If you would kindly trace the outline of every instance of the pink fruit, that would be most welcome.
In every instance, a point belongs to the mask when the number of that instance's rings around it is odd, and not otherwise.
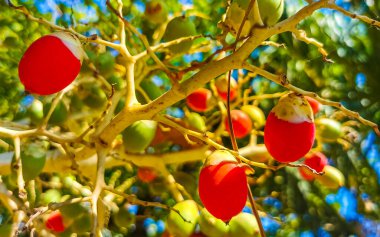
[[[310,151],[315,139],[315,127],[312,109],[304,97],[292,93],[284,96],[280,99],[278,103],[272,110],[268,116],[264,132],[264,142],[269,152],[275,160],[284,163],[292,162],[301,158]]]
[[[29,92],[41,95],[49,95],[60,91],[70,84],[78,75],[81,67],[81,63],[84,56],[84,52],[82,48],[79,40],[69,33],[65,32],[56,32],[40,38],[31,44],[24,54],[18,66],[19,77],[25,88]]]

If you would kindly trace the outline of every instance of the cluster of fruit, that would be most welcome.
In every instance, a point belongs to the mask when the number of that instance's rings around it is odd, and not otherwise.
[[[253,214],[243,212],[238,214],[231,219],[228,224],[210,214],[208,210],[204,208],[199,211],[198,206],[193,200],[185,200],[173,206],[173,208],[181,213],[181,215],[174,211],[171,211],[167,219],[167,233],[162,236],[172,237],[176,236],[199,237],[214,237],[237,236],[241,237],[258,236],[259,230],[256,220]],[[196,232],[196,227],[199,223],[199,232]]]
[[[285,95],[281,98],[276,106],[272,109],[267,118],[264,131],[264,142],[267,149],[274,160],[283,163],[287,163],[297,161],[304,157],[306,158],[304,164],[310,168],[304,167],[299,168],[302,177],[309,181],[316,179],[325,186],[332,189],[336,189],[344,184],[344,177],[340,171],[334,167],[327,165],[327,158],[320,152],[308,154],[313,146],[315,140],[316,134],[320,142],[335,142],[341,135],[340,124],[335,120],[324,118],[314,121],[314,114],[318,113],[321,106],[317,101],[309,97],[305,97],[293,93]],[[200,173],[199,182],[199,194],[203,204],[212,215],[222,220],[227,221],[239,213],[240,213],[244,206],[247,198],[247,181],[244,166],[238,163],[235,157],[227,151],[222,151],[218,150],[211,154],[207,159]],[[252,124],[249,113],[239,110],[233,110],[231,113],[232,124],[237,138],[243,138],[252,132]],[[203,89],[199,89],[187,98],[187,103],[190,108],[199,112],[208,110],[209,101],[212,99],[210,90]],[[313,169],[316,172],[324,172],[323,176],[314,174],[309,168]],[[226,130],[229,131],[228,121],[225,121]]]
[[[314,174],[310,169],[303,167],[299,168],[300,174],[308,181],[316,180],[328,188],[335,189],[344,184],[344,177],[339,170],[327,164],[327,158],[320,152],[309,154],[317,136],[318,142],[334,142],[342,136],[341,124],[333,119],[325,118],[314,119],[314,115],[319,111],[321,105],[312,98],[291,93],[282,97],[266,118],[264,113],[258,106],[246,105],[231,111],[232,128],[237,139],[243,139],[253,131],[264,127],[264,143],[272,158],[281,163],[295,162],[305,157],[304,164],[317,172],[325,172],[322,176]],[[196,202],[188,200],[177,204],[173,207],[182,215],[172,211],[167,220],[168,232],[175,236],[189,236],[194,233],[195,225],[199,223],[201,232],[208,236],[252,236],[258,229],[254,215],[241,212],[247,201],[248,190],[246,172],[246,167],[238,162],[232,153],[223,150],[216,150],[207,158],[199,174],[199,196],[205,208],[199,214]],[[49,95],[59,92],[72,83],[79,73],[82,62],[86,55],[78,39],[68,32],[57,32],[40,38],[31,45],[25,53],[19,64],[19,76],[27,91],[40,95]],[[71,231],[78,233],[82,230],[87,233],[91,226],[89,210],[81,204],[70,204],[49,215],[45,223],[47,228],[55,232],[64,232],[69,227]],[[127,127],[122,133],[125,151],[129,153],[142,153],[157,140],[162,132],[156,121],[140,120]],[[186,98],[186,104],[193,112],[187,113],[185,124],[192,129],[202,132],[207,130],[204,118],[199,114],[212,110],[217,104],[210,89],[199,88]],[[33,179],[41,173],[46,159],[46,145],[33,143],[23,149],[21,156],[25,181]],[[197,34],[194,23],[188,18],[182,16],[173,18],[167,25],[163,40],[170,41]],[[284,1],[262,1],[257,2],[263,24],[270,27],[280,19],[284,8]],[[80,98],[90,109],[103,107],[108,97],[98,85],[91,83],[83,83],[81,87],[84,97]],[[225,23],[236,34],[249,1],[233,1],[227,12]],[[167,13],[164,5],[156,1],[150,1],[146,7],[146,17],[152,22],[160,24],[167,20]],[[30,116],[34,124],[40,124],[52,104],[44,105],[35,99],[30,108]],[[60,101],[51,115],[49,122],[59,125],[66,121],[68,113],[66,104]],[[222,102],[227,100],[228,81],[226,77],[220,77],[215,80],[216,91]],[[138,178],[143,182],[151,182],[158,176],[152,168],[138,168]],[[179,54],[189,51],[193,42],[187,41],[168,47],[172,54]],[[248,16],[248,21],[242,31],[242,36],[248,36],[252,26],[260,24],[254,12]],[[240,89],[236,80],[231,79],[229,99],[233,101],[239,97]],[[226,117],[223,123],[227,133],[231,133],[228,119]],[[116,217],[115,224],[122,227],[123,223],[118,223]],[[224,224],[229,220],[229,225]]]

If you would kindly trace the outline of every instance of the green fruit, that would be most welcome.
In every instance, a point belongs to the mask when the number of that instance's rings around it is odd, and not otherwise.
[[[49,123],[57,125],[59,125],[63,123],[67,120],[68,114],[68,110],[65,104],[61,101],[59,101],[52,114],[49,120]],[[51,103],[49,103],[44,106],[44,114],[47,115],[50,109],[51,105]]]
[[[201,232],[205,234],[209,237],[220,237],[227,236],[227,235],[229,231],[229,225],[228,225],[219,219],[216,218],[212,215],[211,215],[204,207],[200,213],[199,220],[198,220]]]
[[[227,27],[228,27],[230,32],[233,36],[237,36],[237,34],[242,22],[246,11],[249,5],[250,0],[234,0],[227,10],[226,15],[224,22]],[[251,10],[241,31],[241,32],[240,36],[245,37],[249,35],[251,30],[254,25],[260,25],[261,23],[259,19],[258,18],[258,14],[259,10],[258,8],[257,1],[255,1],[253,6]]]
[[[140,85],[141,87],[146,93],[151,100],[153,100],[157,98],[163,94],[165,92],[153,82],[151,78],[148,79],[144,79],[146,80],[141,81]]]
[[[96,64],[97,68],[102,75],[107,75],[113,72],[114,71],[115,59],[113,55],[109,52],[108,51],[99,55],[96,61]]]
[[[84,104],[80,97],[76,94],[73,94],[71,98],[70,105],[70,110],[75,111],[82,111]]]
[[[77,234],[83,234],[91,231],[91,216],[88,212],[88,214],[83,215],[78,218],[76,218],[73,222],[71,226],[72,231]]]
[[[261,18],[264,24],[268,26],[271,26],[275,24],[281,17],[284,11],[284,0],[258,0],[258,4]]]
[[[43,103],[40,101],[36,99],[34,99],[32,103],[28,109],[29,110],[27,110],[30,117],[32,123],[36,125],[40,124],[42,121],[44,117],[43,107]]]
[[[0,236],[5,237],[10,237],[11,235],[12,229],[12,225],[10,224],[3,224],[5,225],[0,225]]]
[[[145,12],[144,12],[147,19],[153,23],[158,24],[164,23],[167,20],[168,12],[165,4],[164,1],[156,0],[151,0],[153,1],[148,1],[146,4]]]
[[[179,171],[175,171],[177,172],[173,172],[173,176],[177,183],[178,183],[184,187],[190,194],[195,194],[197,191],[197,187],[195,178],[190,174],[185,172]]]
[[[321,175],[317,175],[315,176],[317,181],[324,186],[330,189],[336,190],[337,189],[345,184],[345,178],[341,171],[336,168],[332,166],[326,165],[323,170],[324,174],[320,176]]]
[[[255,162],[259,162],[264,163],[268,161],[269,159],[273,159],[269,153],[265,145],[266,144],[258,144],[255,146],[247,146],[240,149],[239,148],[239,153],[247,158]]]
[[[117,90],[122,90],[126,85],[126,81],[121,78],[120,76],[114,74],[112,75],[108,78],[107,79],[108,82]]]
[[[37,177],[42,171],[44,167],[46,160],[46,149],[42,143],[33,143],[26,145],[23,150],[22,148],[21,154],[22,170],[24,180],[27,181],[31,180]]]
[[[69,219],[74,219],[88,212],[87,210],[82,204],[78,203],[72,203],[74,204],[65,205],[59,208],[60,212],[61,212],[62,216],[66,217]]]
[[[193,112],[192,112],[190,113],[189,113],[185,119],[186,119],[186,121],[190,126],[191,127],[198,131],[203,132],[204,132],[207,130],[205,121],[202,116],[197,113]]]
[[[125,107],[125,99],[123,98],[121,98],[118,103],[115,109],[114,113],[117,114]]]
[[[177,17],[172,19],[168,24],[165,31],[163,38],[166,42],[174,40],[182,37],[186,37],[194,35],[196,35],[196,28],[194,24],[190,19],[183,16],[179,17]],[[192,41],[186,41],[188,42],[183,42],[169,47],[172,53],[177,54],[179,54],[187,52],[191,47],[193,43]]]
[[[156,133],[157,127],[157,122],[149,120],[142,120],[135,122],[124,130],[122,134],[123,136],[123,141],[126,151],[133,153],[138,153],[143,151],[147,148],[154,138]]]
[[[3,46],[5,46],[7,48],[12,48],[17,47],[18,43],[18,38],[17,38],[13,36],[9,36],[5,38],[3,42]]]
[[[60,191],[56,189],[50,189],[48,190],[42,194],[41,195],[41,203],[44,205],[48,205],[48,204],[53,202],[57,203],[60,202],[62,196],[61,195]]]
[[[255,216],[251,214],[241,212],[243,213],[240,213],[234,217],[233,217],[229,223],[230,229],[230,236],[243,237],[249,237],[260,236],[259,229]]]
[[[341,124],[337,121],[332,119],[326,118],[320,118],[315,121],[316,127],[316,134],[319,139],[324,142],[334,142],[339,138],[342,136],[342,128]]]
[[[128,211],[128,206],[126,205],[121,207],[120,207],[119,211],[115,214],[113,216],[113,221],[117,227],[122,228],[127,228],[131,225],[135,223],[136,216]]]
[[[245,105],[241,107],[242,112],[243,111],[250,117],[255,128],[258,129],[264,126],[266,121],[265,115],[263,111],[258,107],[253,105]]]
[[[74,232],[70,229],[72,228],[70,228],[66,229],[64,232],[58,233],[54,233],[56,236],[61,237],[71,237],[73,233]]]
[[[173,206],[174,209],[178,210],[182,217],[177,213],[171,210],[166,221],[167,225],[167,228],[171,235],[178,237],[188,237],[194,232],[197,222],[199,215],[197,204],[192,200],[187,200],[180,202]],[[186,222],[182,219],[184,218],[190,222]]]
[[[96,85],[92,85],[86,88],[87,90],[88,88],[88,95],[84,98],[83,102],[88,106],[95,109],[103,108],[107,102],[107,97],[106,93],[102,90],[102,88]]]

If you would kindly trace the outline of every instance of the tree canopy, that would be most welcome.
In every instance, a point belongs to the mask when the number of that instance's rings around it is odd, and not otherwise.
[[[0,1],[0,236],[70,236],[74,233],[80,236],[263,236],[297,236],[380,236],[380,138],[380,84],[379,79],[380,44],[379,21],[380,1],[277,0],[166,0],[93,0],[37,0]],[[71,40],[59,38],[70,51],[77,45],[84,56],[79,73],[74,81],[57,92],[43,95],[37,92],[47,89],[72,68],[66,65],[58,75],[54,68],[69,58],[54,61],[44,58],[46,65],[38,65],[41,55],[59,55],[57,43],[52,49],[58,52],[36,52],[33,60],[24,63],[30,72],[43,70],[44,75],[23,79],[21,60],[27,61],[26,52],[40,39],[61,32]],[[202,182],[216,166],[219,173],[213,180],[220,179],[220,184]],[[315,131],[298,128],[300,115]],[[239,211],[231,218],[221,218],[235,208]],[[276,123],[282,118],[290,118],[284,126]],[[239,200],[244,204],[241,208],[234,206]],[[301,155],[296,152],[302,148],[308,150]],[[247,187],[248,196],[239,192]],[[37,89],[29,89],[27,85],[38,85]],[[223,195],[215,192],[222,187]],[[287,161],[295,153],[296,159]]]

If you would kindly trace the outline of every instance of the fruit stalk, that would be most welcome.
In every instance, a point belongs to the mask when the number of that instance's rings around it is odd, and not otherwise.
[[[231,76],[232,72],[231,69],[228,73],[228,81],[227,86],[228,84],[227,97],[227,110],[228,122],[230,133],[231,141],[233,148],[234,151],[238,152],[238,146],[236,140],[235,134],[234,133],[231,115],[230,101],[231,93]],[[260,235],[261,237],[265,237],[266,236],[257,210],[251,189],[249,183],[247,182],[249,200],[251,205],[251,207],[257,221],[260,231]],[[236,41],[238,41],[242,30],[246,20],[256,0],[250,0],[249,6],[248,7],[246,11],[242,22],[240,26],[237,34]],[[232,51],[235,52],[236,50],[236,43]],[[240,159],[237,159],[240,164]]]

